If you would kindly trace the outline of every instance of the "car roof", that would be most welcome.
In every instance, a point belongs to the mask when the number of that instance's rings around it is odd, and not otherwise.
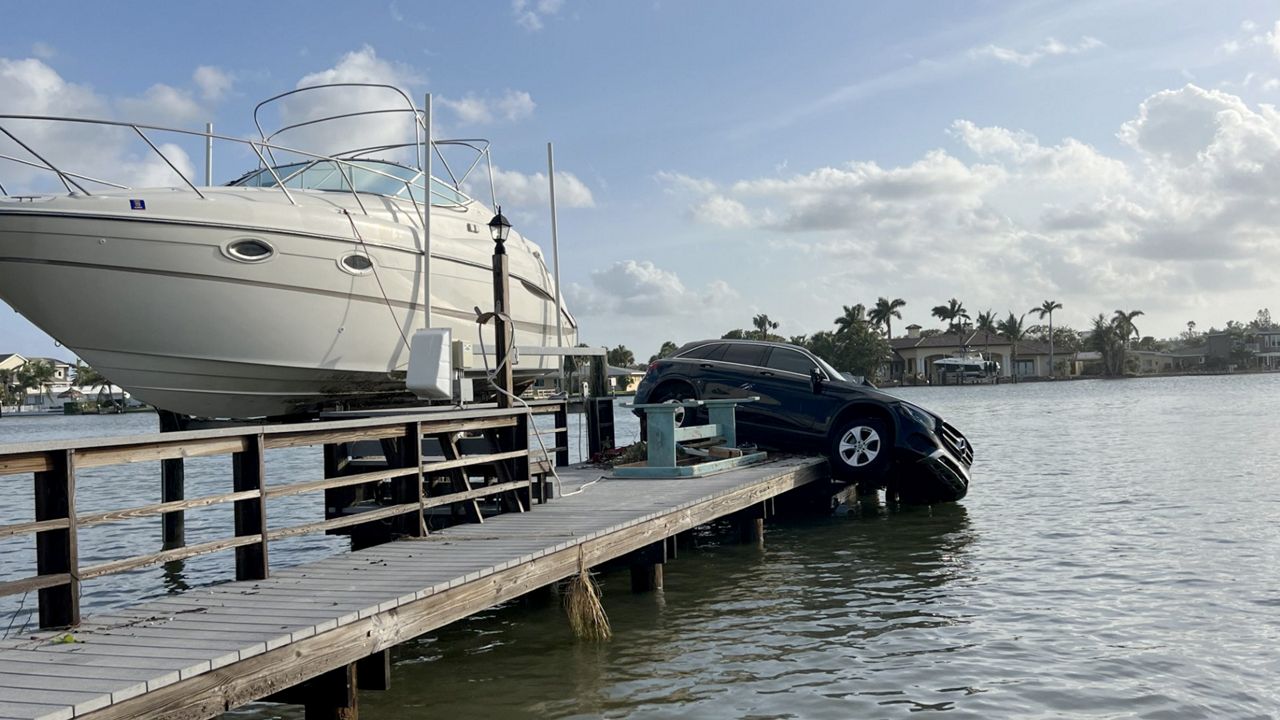
[[[792,349],[804,352],[808,352],[805,348],[787,343],[772,341],[765,341],[746,339],[734,339],[721,338],[717,339],[709,339],[690,342],[685,344],[678,349],[672,356],[679,356],[692,349],[706,345],[716,343],[754,345]]]

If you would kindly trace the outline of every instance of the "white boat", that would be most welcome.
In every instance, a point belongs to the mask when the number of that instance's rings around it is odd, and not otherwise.
[[[964,352],[955,356],[936,360],[933,364],[937,372],[948,377],[973,378],[984,378],[999,375],[999,363],[988,360],[979,352]]]
[[[224,187],[197,186],[184,176],[180,187],[133,189],[54,166],[5,127],[14,119],[111,125],[132,129],[169,163],[146,133],[179,132],[204,142],[205,133],[82,119],[0,115],[0,131],[29,154],[29,158],[0,157],[54,172],[67,193],[0,197],[0,298],[138,399],[167,410],[196,416],[242,418],[310,413],[327,407],[395,403],[409,399],[403,382],[409,356],[407,339],[424,324],[423,163],[403,164],[374,155],[424,156],[422,113],[402,93],[414,130],[414,142],[378,145],[325,155],[283,147],[268,133],[253,141],[208,134],[208,138],[249,148],[261,161],[260,167]],[[435,141],[431,146],[450,180],[431,179],[430,225],[430,326],[452,328],[453,338],[493,348],[492,324],[483,329],[476,322],[476,309],[492,310],[492,240],[487,226],[495,211],[462,191],[470,172],[489,158],[487,141]],[[567,310],[557,323],[556,290],[538,246],[512,231],[506,245],[511,273],[511,315],[516,346],[575,345],[577,325]],[[466,173],[455,174],[438,147],[452,143],[477,153]],[[542,374],[556,369],[558,357],[521,358],[516,374]],[[282,128],[311,127],[330,116]],[[270,98],[265,104],[312,87]]]

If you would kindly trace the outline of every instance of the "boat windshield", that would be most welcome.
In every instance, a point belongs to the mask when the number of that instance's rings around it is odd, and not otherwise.
[[[340,168],[338,163],[329,159],[283,165],[254,171],[232,182],[230,186],[247,187],[276,187],[280,184],[291,189],[351,192],[353,188],[358,192],[394,197],[407,198],[410,190],[405,183],[412,183],[412,198],[418,202],[423,201],[423,187],[420,173],[415,169],[386,161],[364,160],[343,162]],[[470,198],[435,178],[431,178],[432,205],[463,205],[469,202]]]

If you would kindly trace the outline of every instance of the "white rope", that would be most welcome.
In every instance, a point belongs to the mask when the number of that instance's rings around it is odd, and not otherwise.
[[[513,326],[509,316],[504,313],[481,313],[479,308],[475,306],[478,327],[477,331],[487,382],[497,391],[523,406],[532,418],[533,414],[531,408],[524,399],[499,386],[495,380],[496,376],[512,358],[514,347],[514,332],[509,333],[509,341],[506,352],[501,363],[491,371],[488,365],[486,349],[481,328],[489,318],[501,318]],[[604,475],[584,484],[574,491],[566,493],[552,460],[550,468],[556,489],[557,498],[575,495],[604,479]],[[535,431],[534,435],[545,457],[550,460],[552,457],[548,452],[540,434]]]

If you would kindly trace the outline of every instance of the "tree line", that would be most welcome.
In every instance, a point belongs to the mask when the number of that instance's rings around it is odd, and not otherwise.
[[[1188,330],[1175,339],[1159,340],[1141,334],[1135,320],[1145,314],[1142,310],[1115,309],[1111,316],[1099,312],[1084,333],[1066,325],[1054,325],[1054,313],[1064,309],[1064,304],[1051,298],[1019,315],[1010,310],[1002,319],[991,308],[972,316],[961,300],[954,298],[932,308],[930,314],[944,326],[920,331],[923,338],[947,333],[981,333],[988,358],[991,339],[1001,337],[1010,343],[1010,363],[1017,360],[1019,344],[1032,341],[1049,345],[1050,364],[1056,373],[1064,369],[1059,360],[1085,349],[1100,353],[1099,372],[1115,377],[1132,371],[1131,350],[1169,350],[1194,344],[1205,335],[1196,333],[1194,321],[1188,323]],[[905,299],[880,297],[869,309],[864,305],[842,306],[843,313],[833,320],[833,328],[808,335],[779,335],[780,324],[764,313],[753,316],[750,328],[737,328],[724,333],[721,339],[747,339],[785,342],[804,347],[840,370],[876,379],[891,356],[892,321],[900,318]],[[1229,321],[1224,332],[1213,328],[1208,334],[1227,332],[1231,337],[1233,362],[1246,360],[1249,352],[1247,340],[1251,332],[1276,328],[1267,309],[1262,309],[1249,324]],[[619,367],[638,367],[634,353],[621,344],[608,351],[609,364]],[[649,358],[649,362],[672,355],[679,346],[669,339]],[[1038,322],[1028,323],[1028,315],[1033,315]]]
[[[43,394],[48,394],[56,376],[56,371],[53,364],[45,360],[31,360],[14,369],[0,370],[0,405],[22,405],[29,391],[38,390]],[[78,361],[74,370],[73,384],[79,387],[93,387],[107,384],[107,379],[90,366]]]

